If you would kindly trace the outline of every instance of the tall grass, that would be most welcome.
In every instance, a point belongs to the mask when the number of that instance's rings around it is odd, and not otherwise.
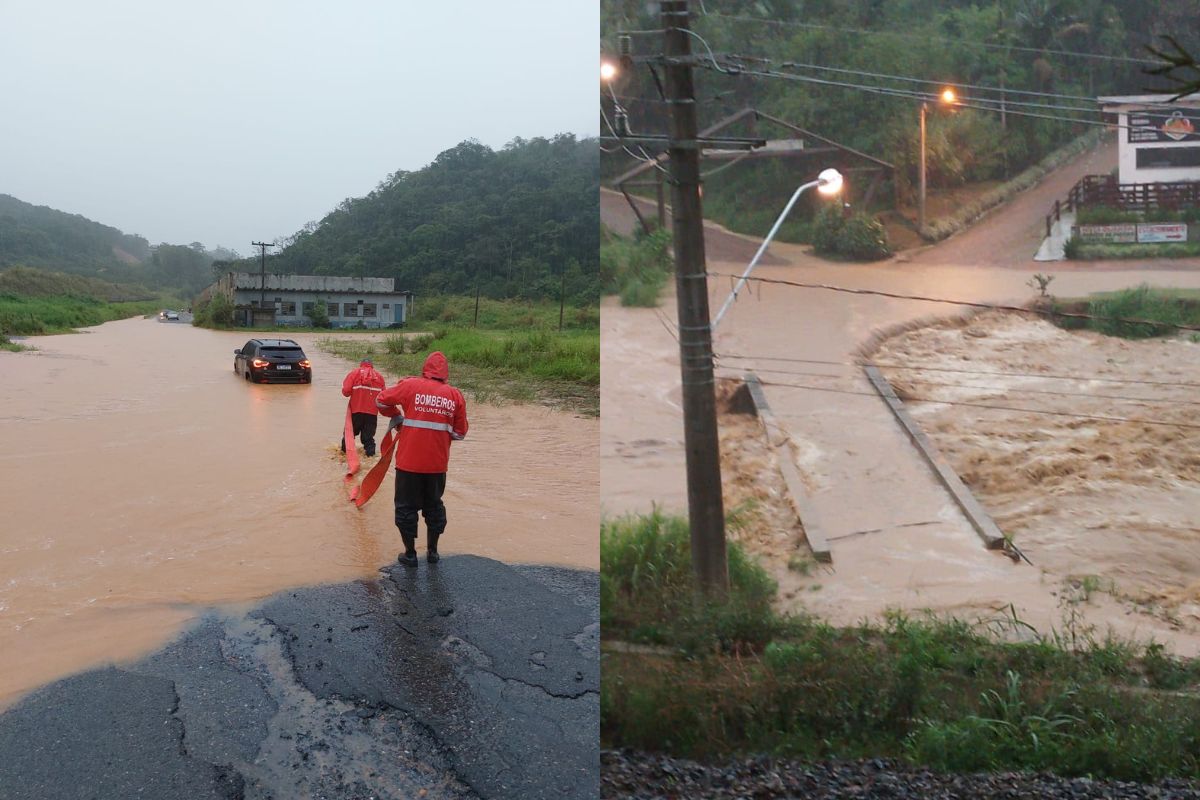
[[[0,296],[0,332],[12,335],[34,335],[66,332],[76,328],[92,326],[110,321],[148,314],[161,308],[161,300],[109,303],[98,300],[69,297],[47,297],[27,298],[7,296]]]
[[[321,340],[324,349],[352,360],[371,357],[388,373],[402,375],[418,375],[429,352],[441,350],[450,362],[451,382],[483,401],[541,402],[556,407],[566,407],[593,415],[599,412],[599,329],[565,331],[529,330],[487,331],[457,328],[442,328],[429,334],[389,336],[381,342],[342,338]]]
[[[1108,335],[1131,339],[1137,339],[1171,335],[1178,330],[1174,325],[1200,326],[1200,295],[1194,291],[1154,288],[1143,284],[1136,287],[1116,292],[1094,295],[1086,304],[1087,313],[1099,319],[1083,321],[1067,318],[1055,318],[1058,325],[1065,328],[1088,328]],[[1056,301],[1055,308],[1063,310],[1080,310],[1084,301]],[[1147,322],[1122,322],[1133,319]]]
[[[604,743],[714,759],[742,751],[806,757],[894,757],[942,770],[1025,769],[1142,781],[1170,775],[1200,777],[1200,662],[1168,657],[1161,648],[1102,638],[1070,619],[1061,635],[1038,636],[1011,614],[978,623],[892,613],[881,623],[837,628],[802,615],[781,614],[771,609],[773,590],[768,577],[735,544],[730,551],[731,593],[727,605],[702,600],[691,591],[687,522],[658,514],[604,523],[601,536],[601,616],[604,639],[649,642],[669,648],[654,654],[606,647],[602,672],[601,732]]]
[[[475,300],[474,296],[445,295],[415,298],[413,312],[407,323],[409,328],[436,327],[476,327],[486,330],[495,330],[525,328],[558,329],[560,310],[559,303],[550,301],[533,302],[512,300],[499,300],[483,297],[479,299],[478,322],[475,315]],[[586,329],[599,327],[598,305],[578,306],[567,305],[562,311],[563,327],[567,329]]]
[[[657,306],[659,296],[672,270],[672,265],[669,251],[670,231],[660,230],[648,235],[640,235],[632,239],[619,236],[606,230],[602,239],[600,261],[602,290],[607,294],[617,294],[625,306],[652,307]]]

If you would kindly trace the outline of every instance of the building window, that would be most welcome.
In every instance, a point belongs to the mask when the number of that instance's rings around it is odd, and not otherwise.
[[[382,304],[382,308],[385,312],[386,311],[390,309],[390,304],[386,303]]]
[[[376,303],[365,303],[361,306],[362,310],[362,317],[376,317]]]
[[[335,302],[330,302],[332,303],[327,303],[327,315],[332,318],[339,316],[339,304]]]
[[[1200,147],[1183,147],[1171,148],[1163,147],[1153,148],[1145,147],[1136,149],[1136,163],[1138,169],[1151,168],[1169,168],[1192,167],[1200,166]]]
[[[359,317],[359,306],[355,303],[343,303],[345,317]]]
[[[296,305],[294,301],[277,301],[277,313],[286,316],[295,316],[296,312]]]

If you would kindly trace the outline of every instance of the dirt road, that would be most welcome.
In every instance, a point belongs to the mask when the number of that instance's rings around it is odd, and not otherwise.
[[[339,384],[351,365],[321,352],[311,334],[296,334],[314,364],[313,386],[267,386],[247,384],[232,373],[233,351],[247,336],[135,319],[101,325],[82,334],[36,338],[37,352],[0,353],[0,413],[5,445],[0,458],[0,689],[0,707],[37,685],[94,664],[133,658],[154,649],[211,606],[245,603],[287,588],[373,577],[400,549],[390,502],[391,478],[362,512],[347,503],[337,445],[345,407]],[[471,405],[471,436],[453,449],[446,500],[451,521],[440,547],[445,553],[474,553],[510,563],[539,563],[595,569],[598,565],[597,422],[535,407]]]
[[[811,487],[813,504],[833,548],[834,567],[810,581],[776,568],[785,596],[819,583],[821,589],[802,594],[805,607],[835,622],[849,623],[892,607],[951,611],[971,616],[991,616],[1012,604],[1023,618],[1045,631],[1063,621],[1053,582],[1043,581],[1039,573],[982,550],[978,539],[852,362],[859,348],[881,330],[954,313],[954,308],[935,303],[769,286],[752,296],[743,296],[717,331],[715,346],[724,375],[752,369],[766,381],[768,401],[791,436],[796,463]],[[1158,285],[1200,287],[1200,273],[1176,262],[1121,267],[1054,269],[1033,262],[1031,247],[1029,209],[1051,203],[1061,188],[1053,177],[1012,206],[987,216],[974,231],[902,260],[863,265],[826,263],[794,245],[772,245],[771,252],[784,263],[760,267],[756,274],[766,277],[983,302],[1024,301],[1032,295],[1026,283],[1035,271],[1056,273],[1055,292],[1073,296],[1147,282]],[[602,492],[606,513],[643,510],[659,497],[658,486],[681,486],[682,445],[671,437],[651,461],[620,457],[608,427],[602,431]],[[623,406],[607,396],[604,414],[635,421],[629,437],[651,430],[680,431],[679,412],[665,383],[678,384],[678,357],[670,365],[662,362],[652,391],[631,393]],[[618,355],[639,352],[637,343],[610,341],[613,333],[651,343],[666,357],[661,321],[651,311],[605,305],[602,314],[602,355],[605,374],[625,368]],[[1089,609],[1096,624],[1111,624],[1121,633],[1172,638],[1176,632],[1163,622],[1127,618],[1121,609]],[[705,226],[708,251],[721,252],[729,235],[716,226]],[[746,262],[709,258],[710,272],[740,274]],[[721,303],[728,292],[728,278],[710,279],[710,304]],[[601,203],[605,222],[618,229],[619,203]],[[1199,652],[1200,643],[1175,641],[1183,651]],[[1064,170],[1092,169],[1074,162]],[[1024,262],[1011,253],[1026,253]]]

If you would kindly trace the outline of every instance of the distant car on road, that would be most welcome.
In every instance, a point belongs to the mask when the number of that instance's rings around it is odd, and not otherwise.
[[[164,310],[160,312],[159,319],[161,321],[179,321],[179,313],[173,310]]]
[[[235,350],[234,372],[248,381],[256,383],[279,383],[286,382],[311,383],[312,377],[311,363],[298,343],[289,339],[252,339],[240,348]]]

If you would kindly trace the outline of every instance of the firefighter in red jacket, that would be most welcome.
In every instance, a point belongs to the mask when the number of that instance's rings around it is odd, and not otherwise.
[[[373,362],[369,359],[363,359],[357,369],[353,370],[345,377],[342,387],[342,394],[349,398],[353,435],[361,438],[365,453],[369,457],[374,456],[376,451],[375,435],[378,411],[376,404],[376,399],[386,386],[385,380],[380,373],[373,368]],[[347,444],[343,433],[341,444],[342,453],[346,451]]]
[[[427,532],[427,559],[430,564],[438,562],[437,542],[446,527],[447,519],[443,496],[451,441],[464,439],[468,429],[465,399],[460,391],[448,383],[448,363],[442,352],[432,352],[425,361],[421,377],[407,377],[378,395],[377,404],[381,413],[394,419],[389,427],[399,426],[399,438],[396,446],[395,521],[406,550],[397,560],[407,566],[417,566],[416,542],[419,512],[424,516]]]

